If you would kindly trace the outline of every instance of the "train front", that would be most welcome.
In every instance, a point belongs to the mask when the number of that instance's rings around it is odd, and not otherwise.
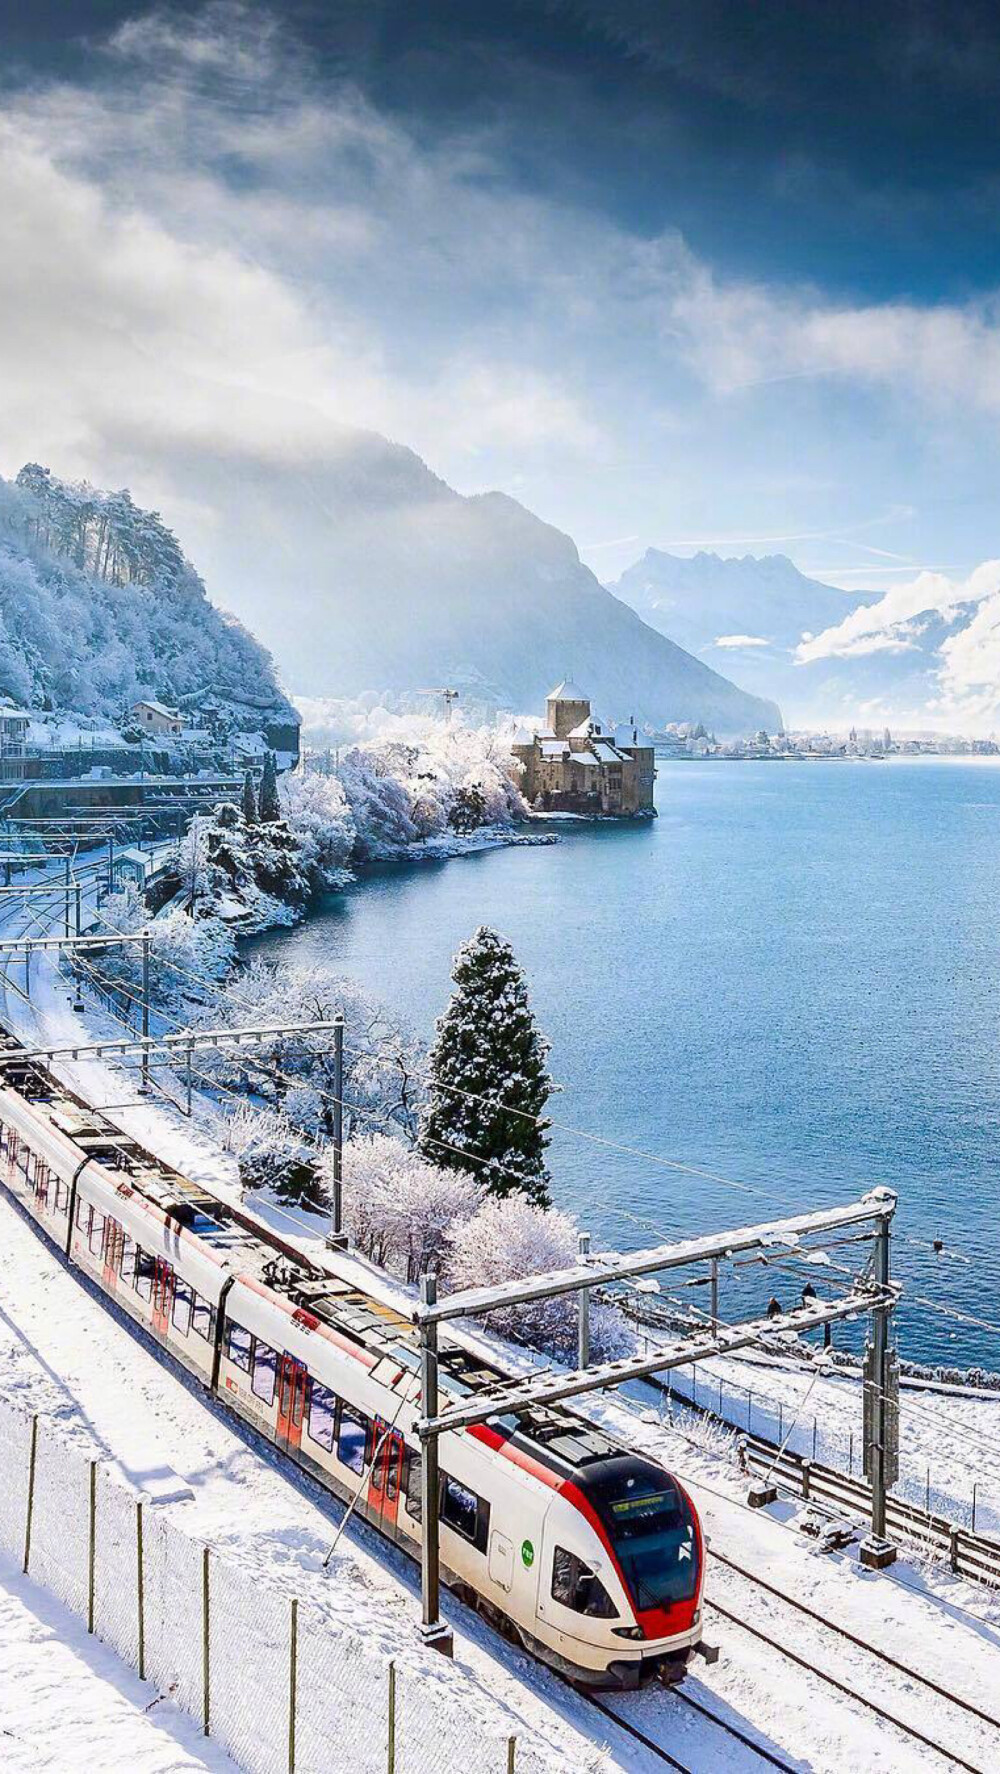
[[[577,1681],[590,1685],[632,1689],[652,1681],[675,1682],[682,1678],[692,1650],[701,1639],[704,1544],[699,1517],[684,1489],[664,1467],[627,1451],[587,1463],[561,1489],[545,1524],[550,1548],[551,1590],[539,1612],[559,1643],[550,1645]]]

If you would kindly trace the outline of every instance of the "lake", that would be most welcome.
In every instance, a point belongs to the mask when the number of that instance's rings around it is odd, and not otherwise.
[[[305,926],[264,939],[257,950],[295,960],[322,960],[355,978],[428,1037],[447,1000],[452,953],[480,923],[492,924],[510,939],[528,976],[534,1009],[553,1046],[549,1065],[562,1090],[553,1100],[552,1195],[603,1243],[632,1246],[846,1200],[880,1182],[900,1192],[893,1263],[912,1295],[902,1314],[905,1352],[915,1359],[1000,1366],[1000,1335],[922,1309],[912,1294],[1000,1323],[1000,919],[1000,768],[995,760],[894,760],[877,763],[659,763],[657,821],[638,826],[559,824],[559,844],[379,870],[325,905]],[[766,1286],[789,1302],[803,1278],[773,1270]],[[669,1170],[662,1160],[692,1165],[704,1175]]]

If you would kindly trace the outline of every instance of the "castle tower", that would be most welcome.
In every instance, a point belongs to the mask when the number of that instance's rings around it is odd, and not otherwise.
[[[591,710],[590,700],[581,689],[570,680],[565,680],[548,693],[546,707],[546,719],[548,727],[558,739],[566,739],[571,732],[590,716]]]

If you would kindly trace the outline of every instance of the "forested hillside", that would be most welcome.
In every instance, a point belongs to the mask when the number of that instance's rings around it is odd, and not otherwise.
[[[127,491],[103,492],[85,483],[64,482],[33,463],[23,468],[13,483],[0,480],[0,694],[35,709],[66,709],[115,720],[141,695],[192,706],[209,697],[223,705],[238,724],[283,723],[293,718],[290,706],[277,684],[269,654],[238,621],[221,613],[210,603],[203,584],[159,514],[139,509]]]

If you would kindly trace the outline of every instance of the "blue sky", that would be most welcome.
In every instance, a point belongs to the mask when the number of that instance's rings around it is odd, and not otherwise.
[[[999,414],[1000,13],[991,5],[662,3],[658,0],[540,0],[502,5],[455,0],[139,9],[104,0],[0,5],[7,55],[0,91],[1,469],[38,456],[65,472],[128,482],[163,508],[195,548],[226,515],[182,489],[177,461],[200,448],[233,465],[306,462],[336,446],[337,425],[369,425],[411,445],[463,492],[501,486],[571,533],[601,577],[612,578],[648,546],[789,553],[803,569],[850,587],[886,587],[928,568],[959,580],[999,551],[995,516]]]

